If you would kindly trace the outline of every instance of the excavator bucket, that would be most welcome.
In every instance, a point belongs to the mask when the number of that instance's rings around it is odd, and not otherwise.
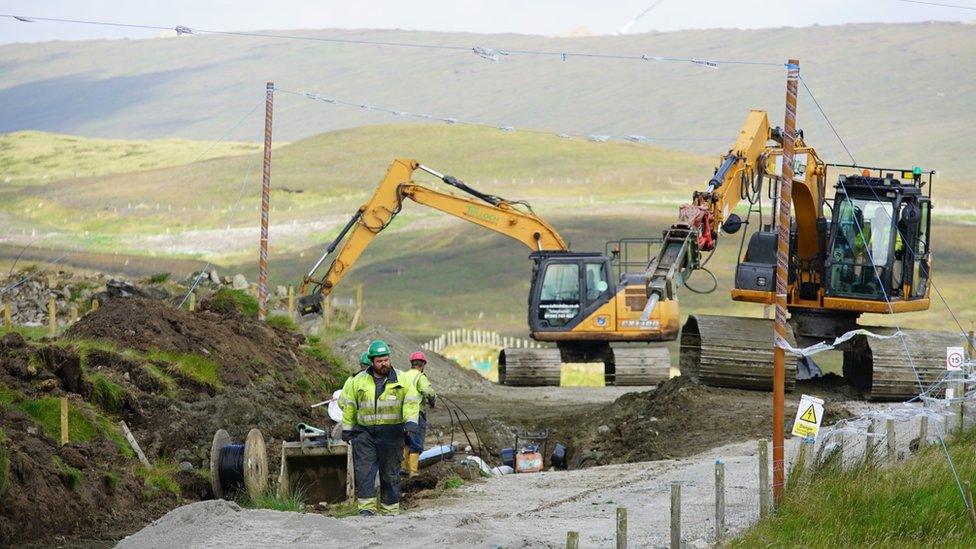
[[[329,439],[314,441],[284,442],[282,446],[282,455],[278,489],[281,496],[298,495],[306,504],[313,505],[321,502],[338,503],[354,497],[354,483],[352,461],[352,456],[348,445],[340,441]]]

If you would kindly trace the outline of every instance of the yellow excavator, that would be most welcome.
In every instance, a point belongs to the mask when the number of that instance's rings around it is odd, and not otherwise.
[[[799,134],[795,146],[787,292],[791,346],[804,347],[833,339],[858,328],[857,319],[863,313],[897,314],[928,309],[931,266],[930,229],[932,171],[826,164]],[[695,191],[692,202],[679,208],[678,221],[665,231],[660,253],[648,265],[643,317],[654,314],[661,304],[676,301],[678,289],[695,270],[705,269],[720,232],[736,233],[758,213],[758,229],[752,232],[736,266],[732,300],[774,305],[777,242],[776,207],[783,160],[783,131],[771,127],[765,111],[752,110],[748,116],[732,149],[724,157],[703,191]],[[844,377],[871,400],[907,399],[945,374],[945,346],[961,345],[961,335],[908,329],[894,337],[896,329],[873,326],[867,330],[881,338],[861,333],[842,344]],[[705,315],[690,315],[681,331],[680,372],[709,385],[769,390],[772,386],[773,320]],[[811,356],[787,355],[787,387],[791,390],[796,380],[819,376],[820,370]],[[832,201],[828,199],[826,185],[829,166],[839,170]],[[774,204],[770,224],[763,224],[761,203],[764,195]],[[746,220],[732,211],[742,202],[750,204]]]
[[[650,385],[668,378],[670,364],[668,349],[648,343],[676,340],[679,329],[677,301],[662,302],[650,313],[644,314],[646,261],[635,262],[628,258],[627,248],[646,246],[648,259],[659,239],[623,239],[609,243],[605,253],[570,252],[564,239],[524,201],[512,201],[481,192],[452,176],[444,175],[413,160],[395,159],[371,198],[357,210],[303,280],[299,305],[303,314],[321,313],[323,301],[332,292],[376,236],[389,225],[408,199],[512,238],[529,248],[533,266],[528,318],[531,338],[556,344],[551,348],[504,348],[499,355],[499,382],[511,385],[559,385],[562,362],[604,362],[606,383],[621,385]],[[411,179],[417,169],[468,195],[462,196],[421,185]],[[335,254],[324,276],[315,279],[315,274],[330,255]],[[626,272],[629,267],[638,267],[635,272]]]

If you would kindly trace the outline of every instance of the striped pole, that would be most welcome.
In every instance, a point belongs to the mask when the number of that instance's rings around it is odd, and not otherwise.
[[[773,377],[773,488],[774,504],[779,506],[784,486],[784,412],[785,390],[785,351],[780,344],[787,341],[787,307],[789,248],[789,235],[791,223],[791,211],[797,89],[799,73],[799,60],[790,59],[788,65],[786,102],[783,147],[782,177],[780,184],[779,209],[777,225],[778,233],[776,280],[775,323]]]
[[[258,318],[263,321],[266,317],[266,301],[268,233],[270,200],[272,124],[274,82],[267,82],[266,91],[266,102],[263,169],[263,178],[261,212],[260,252],[259,257],[259,276],[258,295],[259,309]]]

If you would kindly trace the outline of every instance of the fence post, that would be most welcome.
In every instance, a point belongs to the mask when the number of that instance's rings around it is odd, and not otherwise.
[[[616,510],[616,549],[627,549],[627,509],[619,506]]]
[[[965,380],[964,382],[965,374],[962,372],[958,372],[959,378],[960,378],[956,385],[955,398],[959,399],[957,411],[957,435],[962,436],[964,432],[965,399]]]
[[[295,305],[295,294],[293,286],[288,286],[287,293],[287,307],[289,318],[293,320],[295,319],[295,314],[296,310]]]
[[[769,474],[768,441],[762,438],[759,442],[758,458],[759,462],[759,473],[760,517],[766,517],[769,513],[770,490],[769,481]]]
[[[671,484],[671,498],[670,521],[670,545],[671,549],[681,549],[681,514],[680,510],[681,502],[681,485],[678,481]]]
[[[326,327],[330,326],[331,322],[332,312],[332,306],[330,297],[325,297],[323,304],[323,326]]]
[[[60,439],[61,445],[67,444],[69,441],[68,398],[64,396],[60,398],[60,428],[61,434]]]
[[[188,297],[188,309],[190,312],[194,312],[196,308],[196,301],[195,292],[191,291]]]
[[[93,299],[91,305],[90,311],[88,312],[92,312],[97,311],[100,305],[99,301],[97,299]]]
[[[11,308],[10,303],[3,303],[3,324],[5,332],[8,333],[12,331],[12,319]]]
[[[49,334],[51,338],[56,337],[57,333],[56,306],[56,301],[53,296],[49,298],[48,304],[49,326]]]
[[[715,467],[715,538],[716,544],[721,544],[724,539],[725,531],[725,472],[724,463],[720,460],[716,460]]]
[[[79,317],[79,312],[77,303],[72,303],[69,307],[69,325],[73,325],[77,321]]]
[[[875,432],[874,421],[872,418],[867,429],[864,458],[865,465],[871,465],[874,460],[873,456],[875,447],[874,438],[873,436]]]
[[[793,473],[796,478],[801,478],[804,474],[807,466],[809,449],[811,445],[807,443],[806,439],[800,441],[800,444],[797,457],[793,467]]]
[[[927,440],[928,420],[928,416],[922,416],[920,419],[919,434],[918,451],[921,451],[926,445]]]
[[[968,479],[964,483],[964,489],[966,502],[972,526],[976,531],[976,508],[974,508],[971,483]]]
[[[574,531],[567,532],[567,536],[566,549],[578,549],[579,545],[579,533]]]
[[[896,461],[896,445],[894,419],[889,417],[886,422],[886,436],[887,458],[887,463],[890,465]]]

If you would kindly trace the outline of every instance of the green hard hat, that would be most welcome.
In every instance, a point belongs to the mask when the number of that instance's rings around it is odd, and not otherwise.
[[[360,365],[366,366],[370,366],[372,363],[370,358],[368,352],[364,352],[361,354],[360,361]]]
[[[373,340],[368,349],[367,356],[371,359],[381,356],[387,356],[391,353],[388,346],[385,341],[379,340]]]

